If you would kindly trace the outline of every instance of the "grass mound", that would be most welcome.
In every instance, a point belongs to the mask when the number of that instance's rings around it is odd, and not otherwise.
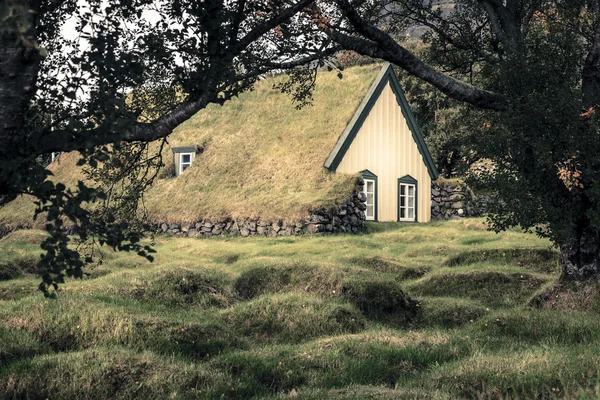
[[[544,280],[527,274],[515,274],[499,272],[477,272],[440,273],[425,277],[410,286],[410,291],[416,295],[439,297],[460,297],[480,301],[488,305],[507,306],[524,305],[535,292],[544,284]]]
[[[134,299],[149,302],[166,304],[172,306],[226,307],[232,304],[235,300],[235,295],[229,282],[229,278],[224,274],[206,269],[195,271],[180,268],[172,270],[161,272],[127,290],[127,295]]]
[[[321,267],[298,264],[284,264],[280,266],[270,266],[254,267],[243,272],[235,282],[235,289],[239,296],[244,299],[251,299],[267,293],[281,293],[287,291],[292,291],[319,294],[332,296],[339,292],[340,287],[343,276],[342,272],[333,268]]]
[[[34,245],[38,245],[42,243],[48,236],[48,235],[45,231],[32,229],[23,229],[12,232],[0,239],[2,245],[12,244],[21,245],[25,244]]]
[[[158,354],[177,355],[193,359],[200,359],[212,354],[217,354],[226,349],[237,348],[245,348],[244,341],[239,339],[234,333],[233,327],[225,325],[218,317],[202,314],[193,319],[183,313],[150,313],[139,308],[136,312],[126,311],[122,306],[112,305],[78,296],[70,296],[62,295],[59,301],[53,302],[42,301],[21,303],[11,310],[7,310],[8,318],[0,313],[6,327],[17,330],[40,340],[55,351],[81,350],[99,345],[123,345],[140,350],[150,350]]]
[[[202,240],[162,237],[156,244],[158,252],[154,263],[149,263],[132,254],[108,251],[96,274],[106,274],[100,278],[65,282],[56,300],[46,300],[36,290],[40,278],[27,276],[0,282],[0,398],[156,398],[363,399],[422,398],[599,398],[600,324],[595,301],[599,286],[573,288],[556,286],[556,276],[534,266],[545,258],[536,252],[549,246],[546,240],[514,231],[495,234],[479,228],[480,219],[425,224],[384,224],[373,232],[357,236],[334,235],[325,237],[271,238],[217,238]],[[0,241],[0,262],[39,253],[37,244]],[[499,251],[485,261],[464,258],[451,268],[446,264],[448,255],[472,253],[474,242]],[[498,253],[526,246],[531,246],[530,263]],[[546,295],[540,308],[526,308],[531,297]],[[420,273],[401,277],[404,268]],[[411,298],[418,299],[414,317]]]
[[[445,261],[445,265],[451,267],[482,262],[490,262],[502,264],[514,264],[530,270],[546,273],[556,273],[560,270],[559,265],[559,256],[557,252],[547,249],[490,249],[484,250],[466,252],[450,257]]]
[[[595,282],[588,282],[590,283],[580,285],[564,283],[559,283],[553,284],[543,290],[539,293],[530,301],[529,305],[536,308],[550,309],[568,312],[577,311],[588,311],[596,314],[600,314],[600,284]]]
[[[407,322],[413,319],[417,311],[417,302],[407,296],[397,282],[383,280],[377,281],[368,281],[357,279],[345,280],[341,289],[342,295],[345,299],[356,305],[364,314],[371,316],[380,317],[386,315],[392,315],[398,318],[397,322]]]
[[[33,255],[24,255],[13,259],[9,261],[0,261],[0,281],[9,280],[13,279],[20,278],[26,275],[34,275],[37,271],[37,264],[39,259]]]
[[[44,354],[50,351],[50,348],[39,340],[27,333],[19,330],[0,327],[0,366],[9,364],[14,361],[35,356],[35,355]]]
[[[289,294],[273,295],[260,297],[248,303],[240,303],[233,307],[223,311],[223,320],[231,329],[246,337],[252,337],[261,341],[265,340],[273,342],[294,343],[317,337],[357,332],[364,328],[365,324],[364,318],[359,311],[345,304],[340,304],[316,297],[303,295]]]
[[[597,398],[600,392],[598,366],[600,362],[600,349],[596,346],[579,346],[572,348],[558,348],[551,351],[540,346],[525,353],[501,352],[493,354],[485,353],[476,354],[458,363],[448,363],[422,379],[422,387],[433,389],[442,387],[454,394],[454,397],[488,399],[504,398],[541,399],[564,398]]]
[[[496,345],[503,346],[509,343],[552,344],[586,344],[600,341],[600,321],[596,318],[590,318],[589,314],[579,312],[575,313],[554,313],[550,311],[519,309],[515,310],[491,313],[470,327],[470,337],[495,337],[503,339]]]
[[[393,274],[398,280],[405,280],[416,279],[421,277],[431,270],[431,268],[423,266],[417,267],[407,267],[400,264],[397,261],[385,259],[381,257],[376,256],[374,257],[355,257],[348,260],[351,264],[375,271]]]
[[[291,291],[317,294],[327,297],[340,297],[356,306],[366,315],[372,317],[379,317],[383,315],[392,315],[397,317],[397,322],[406,322],[411,320],[416,313],[416,302],[406,296],[398,282],[378,277],[377,274],[341,273],[330,268],[321,267],[288,265],[281,267],[259,267],[244,271],[235,283],[236,292],[244,299],[250,299],[268,293],[280,293]]]
[[[98,347],[94,350],[90,350],[37,357],[14,364],[0,373],[0,392],[7,398],[29,398],[42,399],[46,398],[67,399],[160,399],[173,398],[182,393],[189,399],[216,380],[220,375],[214,371],[208,372],[205,367],[177,361],[167,361],[151,353],[140,353],[117,348]]]
[[[485,307],[476,302],[468,300],[444,297],[438,298],[429,298],[421,299],[419,303],[419,312],[415,324],[419,327],[429,327],[452,328],[468,324],[477,320],[486,313]]]

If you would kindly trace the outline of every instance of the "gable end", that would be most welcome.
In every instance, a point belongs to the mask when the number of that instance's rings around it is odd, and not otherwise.
[[[331,152],[324,164],[325,168],[331,171],[335,171],[339,165],[343,158],[386,85],[389,83],[396,98],[397,103],[400,107],[411,133],[426,166],[429,174],[432,180],[436,180],[439,174],[412,112],[396,75],[390,63],[386,63],[369,90]]]

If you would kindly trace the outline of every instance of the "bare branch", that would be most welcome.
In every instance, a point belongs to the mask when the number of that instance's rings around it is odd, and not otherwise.
[[[505,110],[507,106],[506,100],[502,95],[477,88],[446,75],[426,64],[411,52],[399,44],[387,34],[363,20],[358,14],[353,6],[346,0],[338,0],[337,2],[344,14],[357,31],[369,40],[359,38],[332,31],[328,32],[333,39],[346,49],[355,51],[361,54],[385,60],[402,68],[410,74],[418,77],[438,88],[447,95],[460,101],[467,102],[481,108],[497,110]]]

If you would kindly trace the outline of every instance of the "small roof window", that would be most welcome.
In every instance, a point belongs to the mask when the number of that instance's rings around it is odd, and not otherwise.
[[[195,157],[196,151],[196,146],[190,146],[188,147],[176,147],[172,148],[174,156],[175,172],[176,176],[180,175],[187,169],[191,166]]]

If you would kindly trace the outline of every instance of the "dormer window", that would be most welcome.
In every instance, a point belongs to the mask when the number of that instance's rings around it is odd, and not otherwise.
[[[196,147],[176,147],[172,149],[174,156],[175,172],[177,176],[181,175],[185,170],[191,166],[195,157],[196,151]]]
[[[192,153],[181,153],[180,156],[180,174],[184,172],[190,165],[191,167],[192,157]]]

